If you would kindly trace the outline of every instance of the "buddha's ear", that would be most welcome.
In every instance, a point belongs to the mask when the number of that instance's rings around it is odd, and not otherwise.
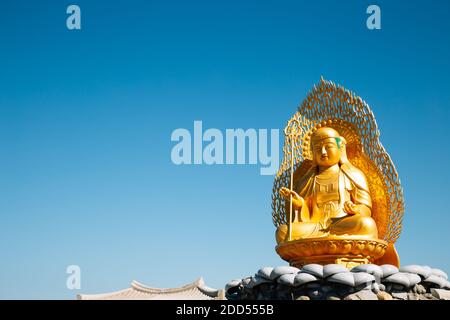
[[[340,137],[340,143],[339,148],[341,152],[340,163],[341,164],[349,163],[349,161],[347,157],[346,150],[346,141],[344,137]]]
[[[340,138],[339,136],[339,141],[340,141],[339,145],[340,147],[344,147],[344,149],[347,142],[345,138],[341,136]]]

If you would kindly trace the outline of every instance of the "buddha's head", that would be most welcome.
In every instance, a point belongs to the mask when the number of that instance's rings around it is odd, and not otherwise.
[[[329,167],[339,163],[341,158],[343,146],[345,142],[345,138],[341,137],[337,131],[329,127],[324,127],[316,130],[312,135],[311,140],[311,144],[313,159],[316,164],[321,167]]]

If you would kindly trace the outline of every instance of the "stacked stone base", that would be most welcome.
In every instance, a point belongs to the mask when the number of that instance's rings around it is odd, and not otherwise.
[[[425,266],[412,265],[403,267],[399,269],[391,265],[363,265],[348,269],[340,265],[332,264],[323,266],[315,264],[309,264],[300,269],[289,266],[282,266],[274,268],[268,267],[262,268],[252,277],[230,281],[225,288],[227,299],[234,300],[450,300],[450,283],[445,272]]]

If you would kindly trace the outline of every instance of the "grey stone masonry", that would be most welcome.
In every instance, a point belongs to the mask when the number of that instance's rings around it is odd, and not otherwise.
[[[257,271],[254,276],[232,280],[225,286],[226,298],[232,300],[450,300],[450,283],[447,275],[444,271],[427,266],[413,265],[404,266],[400,268],[390,265],[379,265],[367,264],[348,269],[340,265],[332,264],[326,265],[310,264],[304,266],[300,269],[288,266],[270,267],[264,267]]]

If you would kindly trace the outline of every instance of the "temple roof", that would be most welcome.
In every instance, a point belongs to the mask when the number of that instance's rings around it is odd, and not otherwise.
[[[178,288],[165,288],[165,289],[149,287],[142,284],[136,281],[132,281],[131,287],[123,290],[101,294],[81,294],[77,295],[77,300],[221,300],[225,299],[224,290],[218,290],[210,288],[206,286],[203,279],[199,278],[194,282]]]

